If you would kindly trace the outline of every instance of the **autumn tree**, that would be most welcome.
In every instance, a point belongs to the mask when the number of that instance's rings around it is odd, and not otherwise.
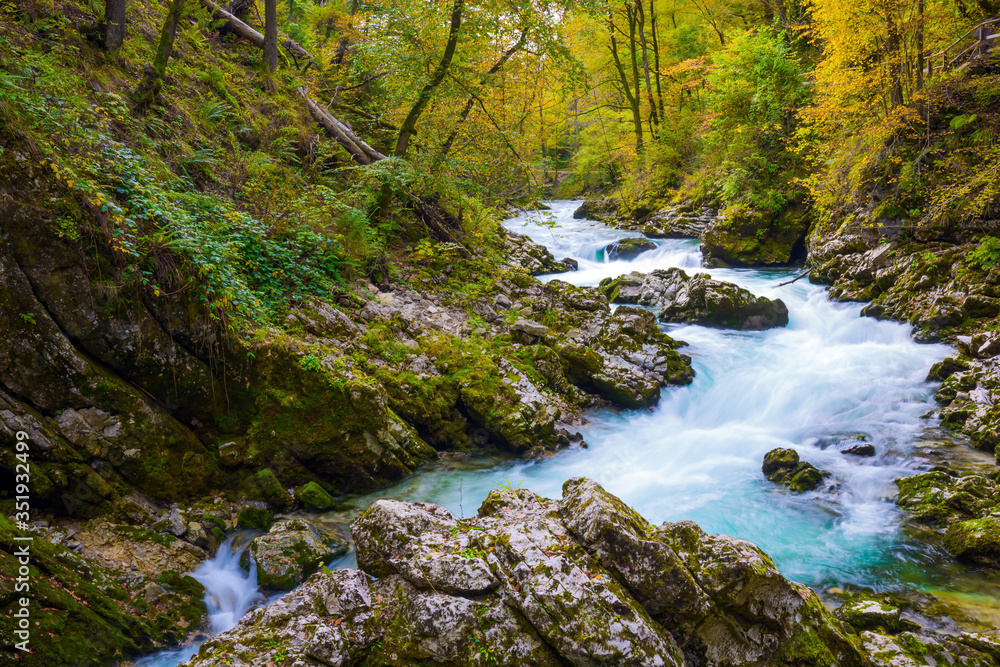
[[[264,63],[267,71],[272,73],[276,71],[278,63],[278,38],[277,15],[277,0],[264,0],[265,12],[264,20],[265,20],[264,42],[263,46],[264,56]]]

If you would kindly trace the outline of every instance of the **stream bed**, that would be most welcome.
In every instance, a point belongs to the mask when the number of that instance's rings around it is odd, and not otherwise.
[[[762,332],[738,332],[683,325],[668,325],[667,334],[685,342],[697,374],[691,386],[664,388],[659,405],[649,411],[596,412],[580,430],[589,446],[570,448],[549,459],[532,461],[504,458],[440,462],[381,492],[351,499],[348,510],[326,517],[344,522],[379,498],[432,502],[445,506],[459,517],[473,515],[489,491],[502,485],[521,486],[547,497],[560,497],[562,484],[573,476],[593,478],[652,522],[693,520],[707,531],[745,538],[765,549],[786,576],[827,594],[858,588],[932,592],[944,602],[943,611],[965,624],[977,621],[1000,627],[1000,583],[995,575],[952,563],[933,536],[916,536],[903,528],[903,516],[894,503],[896,478],[925,470],[939,457],[964,457],[977,464],[977,455],[938,430],[926,414],[934,409],[934,385],[924,380],[931,365],[951,353],[949,346],[918,344],[910,340],[910,326],[860,317],[862,304],[831,302],[824,288],[804,281],[778,286],[798,274],[792,270],[703,269],[697,240],[656,239],[657,247],[630,261],[605,261],[602,249],[612,240],[639,235],[571,217],[580,201],[549,202],[552,211],[523,214],[504,224],[548,247],[556,258],[571,257],[579,261],[579,271],[541,278],[593,286],[607,277],[674,266],[738,284],[759,295],[782,299],[789,308],[789,326]],[[777,447],[796,448],[802,459],[832,473],[831,483],[816,493],[794,494],[765,480],[760,470],[764,454]],[[848,441],[861,434],[875,446],[876,456],[864,459],[840,453]],[[139,663],[167,667],[187,657],[168,658],[164,652]],[[336,566],[353,567],[349,556]],[[211,578],[200,577],[212,594]]]

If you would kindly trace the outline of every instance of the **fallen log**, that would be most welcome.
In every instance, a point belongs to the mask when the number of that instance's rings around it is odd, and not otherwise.
[[[350,136],[341,129],[341,124],[320,106],[310,99],[304,87],[299,87],[298,92],[312,115],[343,148],[349,152],[356,162],[363,165],[371,164],[373,160]]]
[[[805,271],[793,279],[783,282],[782,282],[777,285],[778,287],[787,285],[795,282],[806,276],[810,273],[812,269],[810,268]]]
[[[259,48],[263,48],[264,36],[255,29],[238,18],[230,12],[222,8],[211,0],[201,0],[201,4],[212,13],[213,18],[226,21],[230,29],[239,36],[253,43]],[[285,39],[280,43],[294,56],[312,59],[311,55],[297,43],[290,39]]]

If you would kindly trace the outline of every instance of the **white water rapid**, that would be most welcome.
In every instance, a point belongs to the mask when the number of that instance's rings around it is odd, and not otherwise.
[[[787,576],[816,587],[853,585],[882,587],[911,579],[912,564],[933,558],[906,540],[900,528],[901,514],[892,501],[895,478],[915,472],[914,445],[929,424],[920,417],[933,408],[933,386],[923,381],[931,365],[951,351],[945,345],[918,345],[909,338],[909,326],[860,317],[861,304],[830,302],[825,289],[802,280],[779,288],[796,271],[708,269],[713,277],[734,282],[759,295],[783,299],[791,313],[788,327],[761,332],[734,332],[695,326],[669,326],[668,334],[691,345],[682,351],[692,356],[697,375],[690,387],[665,388],[659,404],[654,410],[596,414],[582,430],[590,448],[569,450],[539,462],[516,461],[484,469],[427,471],[377,495],[442,504],[457,514],[472,515],[487,493],[506,480],[548,497],[559,497],[564,480],[576,476],[592,477],[653,522],[694,520],[707,530],[752,540],[768,552]],[[580,202],[550,202],[552,211],[520,215],[504,224],[548,247],[556,258],[573,257],[579,261],[579,271],[549,277],[581,285],[596,285],[605,277],[674,266],[700,272],[701,254],[696,240],[655,240],[659,246],[630,261],[605,261],[600,250],[612,240],[639,235],[571,217]],[[792,494],[765,480],[760,470],[764,454],[775,447],[794,447],[804,460],[833,473],[835,491]],[[870,459],[841,455],[842,441],[863,433],[878,453]],[[359,509],[373,502],[373,495],[357,500]]]
[[[682,351],[692,356],[697,375],[690,387],[665,388],[659,405],[650,411],[600,412],[581,430],[590,448],[572,448],[544,461],[498,460],[439,463],[384,491],[352,500],[345,520],[381,497],[440,503],[459,516],[472,516],[489,491],[503,484],[521,485],[547,497],[559,497],[564,481],[573,476],[591,476],[653,522],[694,520],[706,530],[752,540],[770,554],[786,576],[821,589],[835,586],[934,588],[936,594],[984,598],[980,580],[959,581],[966,573],[926,545],[908,539],[901,528],[901,514],[893,502],[895,478],[916,472],[920,459],[914,456],[932,423],[920,418],[933,407],[934,386],[924,381],[930,365],[951,353],[945,345],[918,345],[909,338],[909,326],[860,317],[861,305],[830,302],[825,289],[802,280],[779,288],[795,271],[712,269],[706,272],[787,304],[791,315],[788,327],[762,332],[736,332],[693,326],[668,326],[668,334],[691,345]],[[579,260],[580,271],[550,277],[581,285],[596,285],[605,277],[676,266],[691,272],[701,270],[699,245],[694,240],[657,240],[658,247],[631,261],[604,261],[599,251],[612,240],[637,235],[571,217],[580,202],[551,202],[552,211],[519,216],[504,224],[548,247],[558,260],[568,256]],[[210,607],[214,633],[232,626],[249,605],[257,589],[253,576],[239,569],[237,555],[222,551],[194,574],[219,604]],[[760,468],[765,453],[776,447],[794,447],[806,461],[832,473],[836,489],[795,495],[763,479]],[[876,447],[877,456],[863,459],[840,454],[844,439],[863,434]],[[145,658],[144,666],[171,667],[195,653],[191,648]],[[353,557],[346,557],[336,566],[354,567]],[[996,607],[996,595],[989,593],[986,602]]]
[[[239,546],[236,538],[230,538],[220,546],[214,558],[205,561],[190,575],[205,587],[204,599],[208,613],[211,634],[217,634],[231,629],[252,606],[266,601],[265,596],[258,590],[256,569],[245,570],[240,565],[240,557],[250,540],[243,541]],[[181,648],[166,650],[140,660],[135,663],[137,667],[174,667],[193,656],[197,651],[201,641]]]

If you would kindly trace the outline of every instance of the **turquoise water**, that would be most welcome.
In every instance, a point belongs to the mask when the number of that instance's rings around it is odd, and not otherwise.
[[[559,497],[564,480],[576,476],[592,477],[653,522],[695,520],[706,530],[746,538],[766,549],[787,576],[812,586],[889,584],[886,571],[919,555],[900,530],[901,515],[893,502],[895,477],[914,473],[913,444],[929,423],[920,417],[933,408],[933,385],[923,381],[931,365],[951,351],[945,345],[918,345],[910,339],[908,326],[860,317],[861,305],[829,302],[825,288],[802,281],[778,287],[799,272],[710,269],[712,277],[734,282],[760,295],[782,299],[790,309],[789,326],[764,332],[733,332],[694,326],[667,326],[668,334],[687,343],[697,374],[692,386],[665,389],[659,405],[653,410],[595,414],[581,431],[590,448],[568,450],[553,458],[537,462],[514,461],[477,470],[434,469],[376,495],[357,499],[353,504],[364,508],[377,496],[435,502],[468,517],[496,484],[519,484],[545,496]],[[580,271],[550,277],[581,285],[596,285],[602,278],[672,266],[701,272],[699,244],[692,240],[657,240],[659,247],[631,261],[602,261],[600,251],[610,240],[637,235],[571,217],[579,202],[552,202],[552,212],[523,215],[505,224],[547,246],[557,258],[572,256],[580,262]],[[766,481],[759,470],[765,453],[778,446],[798,449],[803,459],[833,473],[830,486],[818,492],[794,495]],[[840,454],[841,440],[862,433],[876,446],[877,457],[861,459]]]
[[[379,493],[352,499],[347,510],[326,518],[345,521],[380,497],[440,503],[458,516],[472,516],[488,492],[500,485],[523,486],[547,497],[560,497],[563,482],[574,476],[590,476],[653,522],[694,520],[708,531],[752,540],[770,554],[786,576],[820,589],[848,586],[877,588],[950,586],[957,572],[933,547],[912,541],[901,527],[902,515],[893,503],[895,478],[916,472],[921,458],[913,456],[933,423],[920,418],[933,408],[934,385],[923,381],[931,365],[951,352],[949,346],[914,344],[908,326],[860,317],[861,305],[829,302],[825,288],[802,281],[779,287],[798,272],[712,269],[709,274],[786,303],[791,318],[788,327],[762,332],[731,332],[695,326],[668,326],[666,332],[685,342],[698,376],[690,386],[664,389],[659,406],[647,411],[601,412],[592,415],[581,429],[589,448],[570,448],[547,460],[529,462],[502,457],[469,461],[440,462]],[[637,235],[571,217],[579,202],[553,202],[551,213],[523,215],[504,224],[549,247],[557,258],[571,256],[580,262],[580,271],[548,277],[593,286],[606,277],[673,266],[699,271],[701,255],[696,240],[657,240],[658,247],[631,261],[604,261],[600,251],[610,240]],[[815,466],[833,473],[829,485],[816,492],[794,495],[766,481],[759,470],[765,453],[775,447],[792,447]],[[863,459],[840,454],[844,439],[862,434],[876,446],[877,456]],[[232,560],[202,579],[211,592],[232,584],[239,564]],[[236,622],[240,611],[218,609],[212,617],[216,632]],[[188,654],[159,653],[142,664],[169,667],[187,658]],[[233,598],[246,601],[251,583],[244,575],[244,591]],[[350,556],[335,566],[354,567]],[[975,590],[982,582],[976,579],[965,588]],[[202,565],[204,576],[215,560]]]

